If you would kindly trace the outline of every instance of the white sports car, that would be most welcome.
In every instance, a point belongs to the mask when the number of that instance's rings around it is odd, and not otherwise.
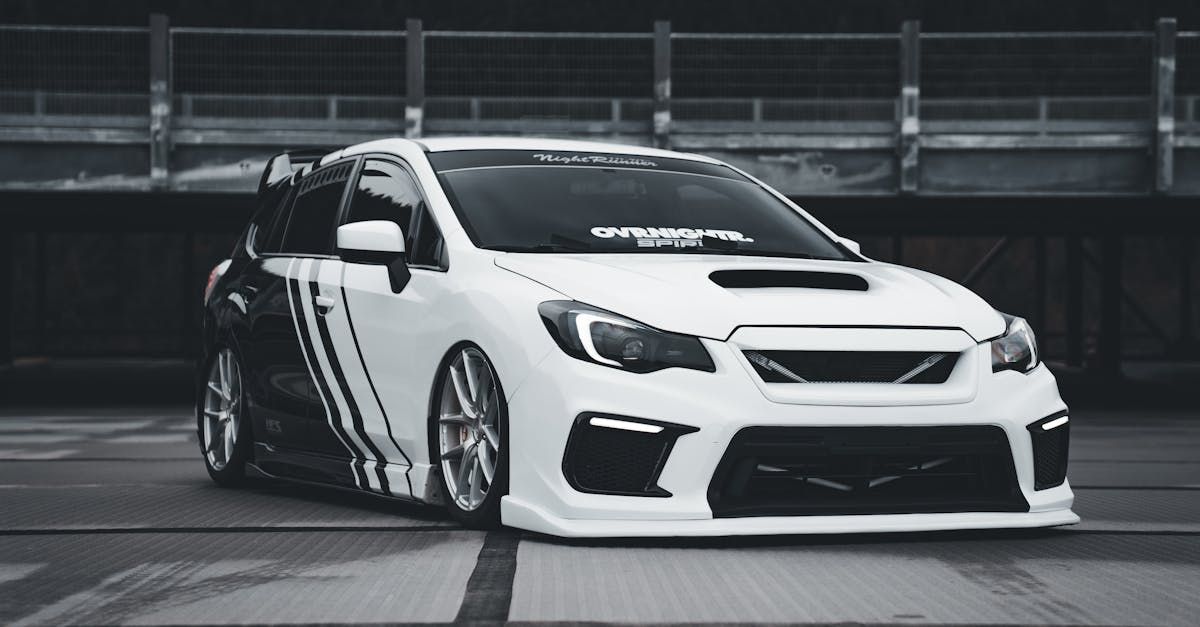
[[[562,536],[662,536],[900,531],[1051,526],[1078,522],[1066,476],[1069,424],[1066,408],[1025,321],[999,313],[964,287],[929,273],[871,260],[780,194],[733,167],[707,157],[638,147],[569,141],[504,138],[385,140],[319,153],[286,153],[271,160],[261,180],[257,210],[231,257],[213,269],[205,295],[204,354],[197,382],[199,435],[207,471],[221,485],[240,484],[248,466],[268,475],[444,505],[454,518],[471,527],[506,525]]]

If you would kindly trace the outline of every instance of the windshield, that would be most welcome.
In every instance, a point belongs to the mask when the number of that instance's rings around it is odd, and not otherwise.
[[[461,151],[430,154],[430,158],[463,225],[477,246],[495,250],[531,252],[709,253],[847,260],[849,256],[833,241],[771,193],[727,167],[686,160],[617,155],[516,151]]]

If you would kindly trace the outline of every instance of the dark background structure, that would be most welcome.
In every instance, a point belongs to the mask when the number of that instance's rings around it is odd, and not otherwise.
[[[1200,190],[1200,11],[1195,2],[827,2],[760,0],[741,2],[392,2],[364,0],[349,2],[0,2],[0,365],[82,358],[189,358],[195,349],[199,294],[209,268],[226,255],[251,206],[253,185],[267,156],[284,148],[351,143],[374,137],[486,133],[561,136],[659,145],[726,158],[779,188],[879,259],[917,266],[963,282],[1001,309],[1030,317],[1061,372],[1106,383],[1135,372],[1192,372],[1200,354],[1196,241]]]

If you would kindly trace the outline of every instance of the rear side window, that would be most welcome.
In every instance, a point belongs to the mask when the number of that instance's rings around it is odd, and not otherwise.
[[[353,162],[344,162],[313,171],[299,182],[283,242],[282,252],[286,254],[332,254],[334,227],[345,189],[353,166]]]

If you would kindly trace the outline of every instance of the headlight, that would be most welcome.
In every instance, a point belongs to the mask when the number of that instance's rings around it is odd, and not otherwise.
[[[612,313],[573,301],[551,301],[540,304],[538,309],[550,334],[565,352],[578,359],[633,372],[644,373],[675,367],[715,372],[713,361],[696,337],[664,332]]]
[[[1007,325],[1005,334],[991,341],[992,367],[994,372],[999,372],[1003,370],[1012,370],[1020,372],[1027,372],[1037,366],[1039,362],[1039,356],[1035,336],[1029,324],[1025,319],[1001,313]]]

